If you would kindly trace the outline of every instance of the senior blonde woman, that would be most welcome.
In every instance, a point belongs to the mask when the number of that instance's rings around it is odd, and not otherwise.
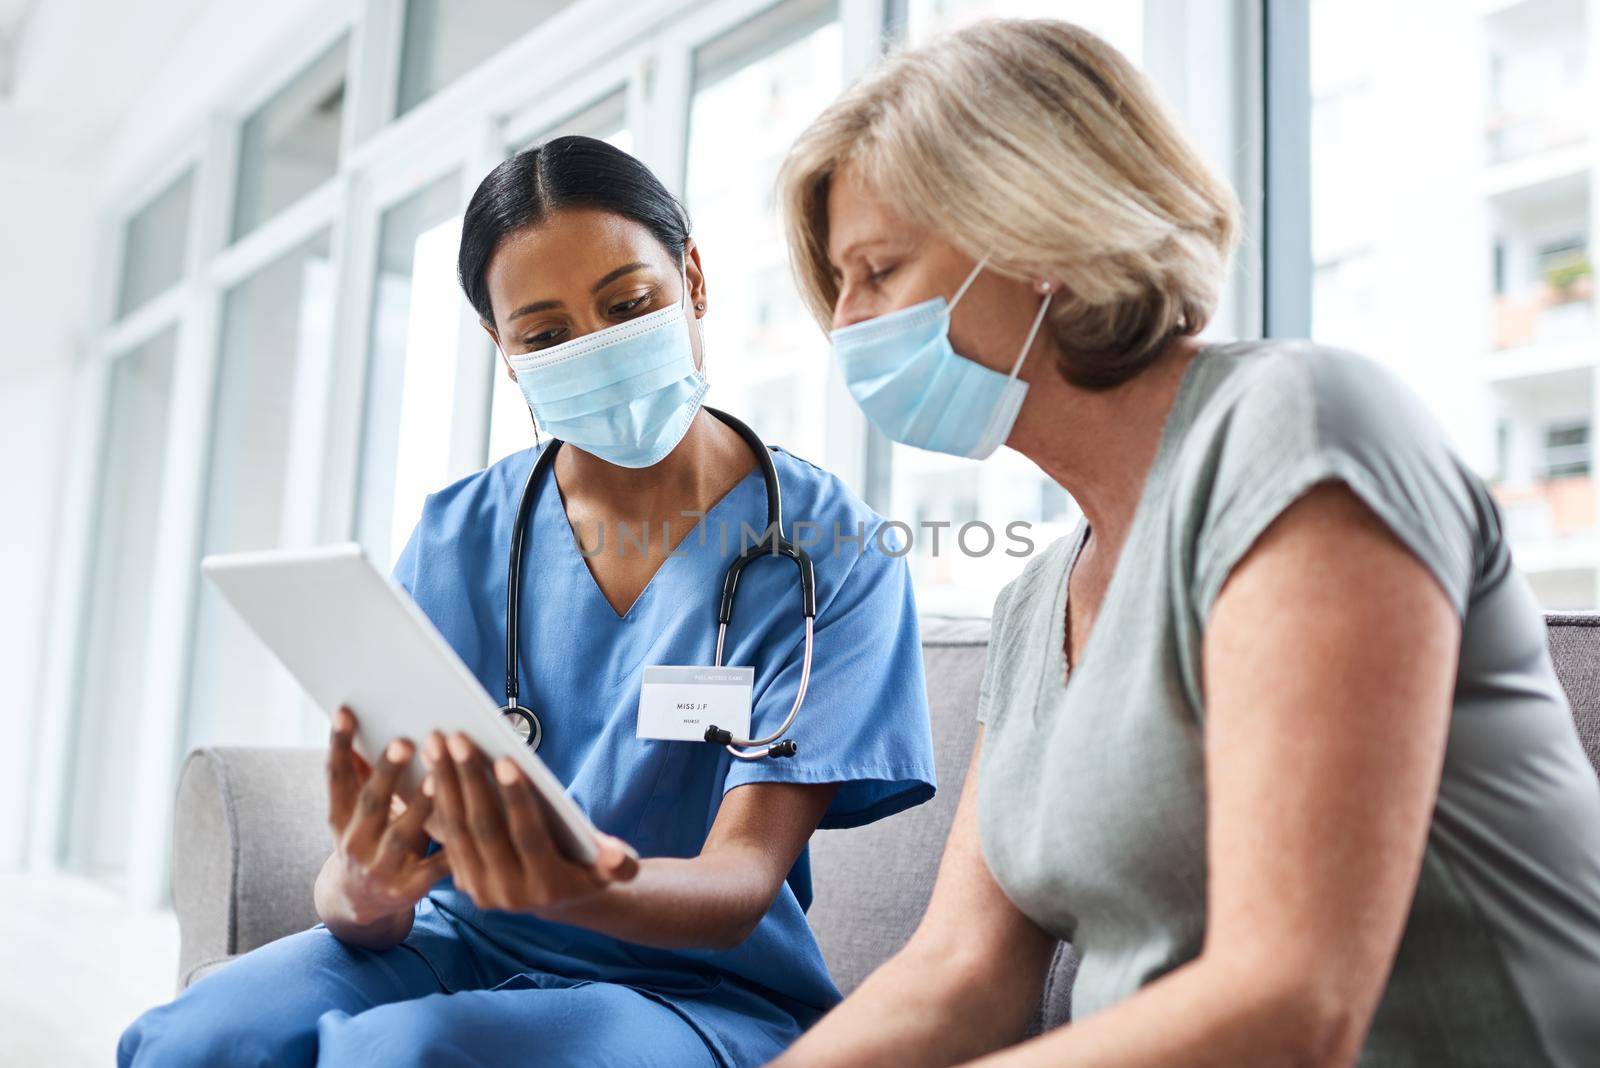
[[[794,147],[780,181],[799,281],[867,418],[898,442],[983,459],[1003,441],[1072,493],[1086,517],[1072,534],[1041,552],[999,596],[978,713],[980,735],[928,913],[909,943],[789,1052],[783,1065],[984,1063],[997,1065],[1594,1064],[1600,1055],[1600,784],[1586,762],[1546,648],[1540,609],[1512,563],[1496,504],[1414,396],[1375,361],[1300,341],[1201,342],[1239,226],[1236,199],[1187,142],[1142,75],[1102,40],[1061,21],[993,21],[892,59],[821,115]],[[1072,1025],[1019,1044],[1058,938],[1080,954]]]

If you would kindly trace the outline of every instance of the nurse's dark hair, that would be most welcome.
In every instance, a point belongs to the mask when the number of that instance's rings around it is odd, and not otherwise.
[[[565,207],[588,207],[612,212],[644,226],[675,259],[681,260],[689,234],[689,218],[682,204],[640,160],[602,140],[569,134],[526,149],[499,164],[480,182],[464,214],[458,262],[458,279],[464,293],[483,321],[493,324],[494,317],[485,279],[488,264],[503,241],[516,232],[541,223]]]

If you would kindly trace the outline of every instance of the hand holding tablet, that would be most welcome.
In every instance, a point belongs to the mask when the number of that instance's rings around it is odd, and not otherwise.
[[[601,836],[546,766],[501,718],[499,707],[409,596],[372,565],[358,544],[205,557],[201,569],[328,716],[347,706],[357,717],[352,749],[376,771],[386,746],[395,739],[409,739],[414,752],[396,775],[393,793],[413,799],[427,769],[422,754],[431,733],[468,738],[484,769],[503,757],[521,771],[561,853],[582,865],[595,865]]]

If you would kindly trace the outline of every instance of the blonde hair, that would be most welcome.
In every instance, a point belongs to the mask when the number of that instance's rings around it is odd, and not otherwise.
[[[806,305],[825,327],[832,316],[839,288],[827,255],[827,199],[831,179],[847,165],[896,216],[933,230],[974,259],[989,255],[992,269],[1017,279],[1046,278],[1060,283],[1048,321],[1063,354],[1059,370],[1070,382],[1104,389],[1136,376],[1174,335],[1199,333],[1213,313],[1237,233],[1240,210],[1234,193],[1189,144],[1145,77],[1111,46],[1083,28],[1057,20],[990,19],[891,57],[827,108],[797,140],[777,179],[792,263]]]

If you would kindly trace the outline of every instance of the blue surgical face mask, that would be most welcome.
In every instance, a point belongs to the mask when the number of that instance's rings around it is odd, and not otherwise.
[[[830,334],[834,353],[849,389],[871,424],[891,440],[923,449],[978,459],[988,458],[1009,435],[1028,388],[1017,374],[1036,337],[1051,298],[1046,296],[1008,376],[954,352],[948,336],[951,311],[987,263],[980,260],[947,306],[942,296],[835,330]]]
[[[543,350],[507,357],[538,426],[550,435],[608,462],[635,469],[653,466],[669,454],[684,437],[709,387],[703,372],[695,367],[687,317],[687,281],[685,277],[682,298],[674,305]]]

